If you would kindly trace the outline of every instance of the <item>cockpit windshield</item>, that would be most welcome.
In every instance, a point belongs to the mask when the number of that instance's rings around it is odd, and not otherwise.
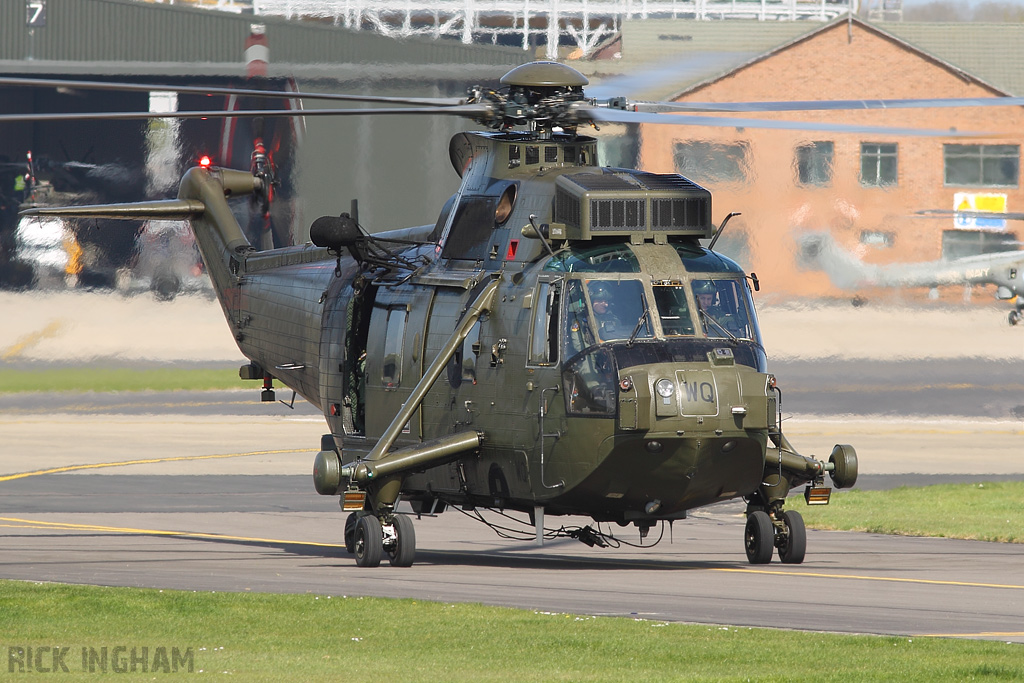
[[[752,314],[753,308],[747,288],[743,286],[741,280],[731,279],[697,279],[692,281],[693,292],[698,306],[698,318],[707,337],[720,338],[751,339],[760,344],[760,337],[755,318]]]
[[[598,341],[604,341],[653,337],[648,307],[641,282],[637,280],[586,280],[586,288],[590,299],[594,328]]]
[[[675,336],[695,336],[695,327],[687,299],[685,286],[680,283],[674,283],[662,284],[656,283],[653,287],[654,298],[656,303],[663,333],[666,337]]]

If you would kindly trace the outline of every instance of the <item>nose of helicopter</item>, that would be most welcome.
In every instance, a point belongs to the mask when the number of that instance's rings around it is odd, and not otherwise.
[[[752,493],[763,479],[769,425],[775,422],[775,410],[769,387],[770,376],[744,366],[695,364],[658,364],[628,368],[619,372],[616,425],[595,444],[599,465],[578,485],[589,494],[603,497],[610,518],[623,519],[671,516],[695,507]]]

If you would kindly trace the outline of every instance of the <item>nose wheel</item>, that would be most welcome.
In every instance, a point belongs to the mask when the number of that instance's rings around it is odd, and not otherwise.
[[[776,548],[781,561],[786,564],[798,564],[804,561],[806,550],[806,528],[801,514],[793,509],[778,514],[775,521],[765,510],[756,510],[748,514],[744,534],[745,548],[748,560],[752,564],[769,564]]]

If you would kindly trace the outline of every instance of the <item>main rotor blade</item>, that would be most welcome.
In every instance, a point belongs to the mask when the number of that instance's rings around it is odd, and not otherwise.
[[[815,131],[839,133],[864,133],[881,135],[923,137],[990,138],[999,138],[1010,137],[1008,133],[927,129],[830,123],[824,122],[785,121],[733,117],[703,116],[629,111],[614,109],[582,107],[576,111],[580,118],[585,120],[589,118],[598,121],[625,123],[649,123],[671,125],[772,129],[803,131]]]
[[[1014,212],[992,212],[969,210],[945,210],[933,209],[931,210],[920,210],[915,213],[915,217],[932,218],[947,218],[952,217],[959,218],[1017,220],[1024,220],[1024,213]]]
[[[471,118],[487,114],[492,110],[484,105],[461,105],[453,107],[434,107],[339,109],[281,110],[190,111],[168,112],[107,112],[29,113],[7,114],[0,115],[0,122],[21,121],[43,122],[48,121],[103,120],[133,120],[167,118],[182,119],[205,119],[269,117],[346,116],[373,115],[400,115],[417,114],[450,115]]]
[[[190,86],[179,86],[164,84],[141,84],[135,83],[6,77],[0,77],[0,86],[42,87],[133,92],[174,92],[188,94],[211,95],[237,95],[256,97],[286,99],[315,99],[320,100],[406,104],[421,106],[456,106],[464,103],[465,99],[455,98],[415,98],[307,92],[300,92],[218,87]]]
[[[1024,97],[1007,97],[973,98],[904,99],[881,100],[877,99],[863,100],[783,101],[773,102],[736,102],[718,103],[696,102],[637,102],[632,105],[639,111],[649,112],[670,111],[719,112],[778,112],[864,110],[931,108],[1024,106]]]

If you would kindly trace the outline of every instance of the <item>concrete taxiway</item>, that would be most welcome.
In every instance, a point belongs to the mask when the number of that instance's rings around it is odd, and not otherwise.
[[[661,542],[651,547],[657,528],[641,547],[592,548],[563,537],[535,546],[528,525],[517,539],[502,539],[486,526],[454,510],[416,521],[418,559],[412,568],[359,569],[340,545],[343,516],[335,498],[317,496],[308,473],[325,423],[308,404],[259,403],[256,389],[246,392],[103,395],[20,394],[0,397],[0,578],[223,591],[270,591],[408,597],[446,601],[474,601],[544,610],[708,623],[887,634],[958,636],[1024,642],[1024,545],[810,531],[805,564],[750,566],[742,550],[742,503],[714,505],[667,529]],[[774,370],[784,384],[787,437],[804,452],[827,456],[834,443],[853,443],[859,452],[863,486],[1024,478],[1024,390],[1024,331],[1009,329],[994,310],[892,312],[833,307],[807,312],[791,308],[761,311]],[[39,363],[240,361],[215,303],[200,299],[159,304],[110,301],[74,292],[47,301],[0,295],[0,313],[15,323],[0,331],[0,362],[27,368]],[[623,541],[639,544],[636,529],[604,528]],[[549,529],[587,524],[587,520],[548,517]],[[512,524],[486,512],[492,523]],[[182,340],[180,329],[197,330]]]
[[[41,413],[0,416],[0,503],[0,577],[26,580],[225,591],[309,592],[478,602],[545,610],[706,623],[905,635],[947,635],[1024,642],[1024,545],[809,531],[807,560],[801,565],[750,566],[744,556],[742,503],[723,504],[700,510],[665,531],[661,542],[651,547],[590,548],[564,537],[537,547],[522,514],[518,525],[485,511],[490,522],[523,529],[517,540],[500,539],[490,528],[455,510],[416,521],[418,559],[412,568],[359,569],[340,544],[343,516],[335,498],[316,495],[308,472],[323,423],[316,415],[295,414],[279,404],[263,406],[265,415],[236,414],[232,399],[205,416],[174,413]],[[973,476],[979,463],[964,460],[962,450],[972,444],[1020,443],[1024,436],[1012,423],[889,420],[868,435],[869,422],[795,419],[788,436],[796,443],[858,442],[863,468],[877,482],[913,482],[922,473],[954,479]],[[1003,455],[984,466],[1008,478],[1024,478],[1024,457],[1007,458],[1006,445],[990,449]],[[641,543],[635,529],[604,528],[626,543]],[[547,518],[549,530],[588,524],[589,520]],[[658,529],[642,545],[651,546]]]

